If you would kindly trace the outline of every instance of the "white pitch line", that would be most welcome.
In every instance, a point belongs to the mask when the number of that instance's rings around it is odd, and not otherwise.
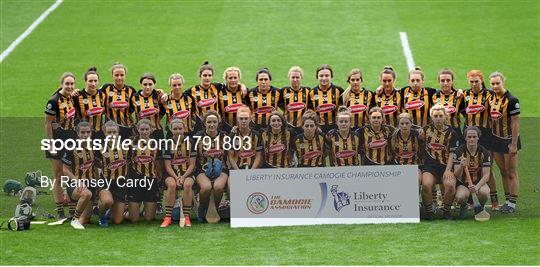
[[[58,0],[52,5],[37,18],[26,30],[3,51],[0,56],[0,63],[2,63],[5,58],[29,35],[30,35],[35,28],[52,12],[64,1],[62,0]]]
[[[403,52],[407,62],[407,64],[409,71],[415,69],[415,65],[411,50],[410,48],[408,39],[407,34],[406,32],[400,32],[400,36],[401,42],[403,48]]]

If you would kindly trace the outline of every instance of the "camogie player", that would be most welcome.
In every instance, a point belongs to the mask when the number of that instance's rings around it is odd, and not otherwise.
[[[440,85],[440,89],[433,96],[433,104],[439,104],[443,105],[446,111],[446,124],[450,126],[455,132],[458,136],[458,141],[462,142],[463,138],[461,128],[461,123],[459,114],[464,110],[463,94],[462,89],[458,90],[454,88],[454,84],[455,76],[453,71],[449,69],[441,69],[438,74],[438,80]]]
[[[433,207],[433,194],[436,184],[443,184],[443,217],[446,219],[451,219],[450,209],[454,199],[456,182],[452,172],[453,161],[452,160],[452,154],[458,145],[458,138],[457,134],[453,128],[446,124],[447,118],[446,107],[440,104],[436,104],[430,109],[431,124],[423,128],[425,142],[424,161],[422,168],[422,178],[421,182],[422,188],[422,197],[426,218],[429,220],[433,219],[434,212]]]
[[[349,85],[342,95],[344,105],[348,107],[353,117],[352,124],[353,131],[355,131],[368,123],[368,115],[369,111],[375,104],[375,98],[373,93],[369,91],[362,87],[363,79],[362,72],[358,69],[352,69],[349,73],[347,80]]]
[[[320,119],[320,126],[324,134],[329,132],[331,129],[335,129],[335,122],[338,111],[338,107],[342,105],[342,99],[340,96],[344,90],[341,87],[337,86],[332,83],[333,73],[331,66],[324,64],[318,67],[316,71],[316,77],[319,83],[318,85],[311,90],[309,98],[311,102],[310,106],[318,115]]]
[[[483,73],[479,70],[472,70],[467,73],[467,78],[470,88],[464,92],[464,108],[462,112],[465,118],[465,124],[468,128],[470,126],[475,126],[479,128],[481,132],[479,144],[489,151],[491,148],[492,132],[490,128],[490,109],[491,111],[489,100],[493,93],[493,92],[486,88]],[[492,205],[492,210],[499,210],[498,198],[496,185],[496,181],[493,175],[492,169],[490,172],[490,178],[488,182],[490,190],[490,198]]]
[[[294,130],[295,135],[302,132],[302,115],[308,110],[310,103],[309,95],[310,93],[310,87],[302,86],[303,70],[298,66],[292,66],[288,72],[288,78],[290,82],[290,86],[286,86],[281,89],[281,95],[282,99],[281,102],[283,105],[281,108],[290,128]]]
[[[235,138],[239,139],[240,145],[238,150],[233,149],[229,151],[229,156],[228,158],[231,169],[254,169],[261,168],[263,163],[263,144],[260,133],[252,128],[250,123],[252,120],[251,110],[246,107],[240,107],[237,112],[237,126],[232,130],[231,139],[235,142]]]
[[[152,135],[154,123],[148,119],[144,118],[139,120],[136,125],[137,134],[133,139],[133,143],[129,177],[134,186],[129,187],[127,191],[129,218],[132,223],[138,222],[140,218],[140,207],[142,202],[144,205],[144,219],[149,222],[155,219],[157,204],[160,200],[159,195],[159,177],[157,173],[157,162],[160,158],[162,153],[152,145]]]
[[[396,80],[396,76],[395,72],[391,66],[385,66],[380,74],[380,78],[381,86],[377,90],[377,95],[375,98],[376,105],[381,108],[384,116],[384,120],[387,125],[394,127],[398,127],[398,116],[402,110],[401,103],[402,98],[400,92],[394,86]]]
[[[222,89],[223,85],[219,83],[215,83],[211,80],[213,80],[214,69],[212,65],[206,60],[200,67],[198,73],[200,81],[199,85],[194,86],[187,90],[186,90],[185,94],[189,95],[195,102],[195,112],[199,119],[199,123],[205,113],[210,110],[219,111],[219,93]],[[197,125],[196,126],[196,131],[202,130],[202,123]]]
[[[61,87],[56,91],[48,101],[45,110],[45,134],[49,140],[56,139],[67,140],[76,138],[76,134],[73,129],[75,116],[76,113],[71,95],[74,89],[75,83],[75,76],[71,73],[67,72],[62,75],[60,82]],[[66,218],[63,207],[64,200],[61,185],[61,177],[63,174],[63,166],[61,160],[64,150],[60,151],[46,151],[46,158],[51,160],[52,171],[54,178],[53,190],[55,202],[59,220],[65,220]]]
[[[95,181],[99,179],[98,168],[94,152],[87,147],[87,143],[82,142],[81,150],[75,149],[70,151],[66,151],[62,159],[63,165],[63,171],[65,175],[69,177],[66,190],[70,200],[77,202],[74,216],[71,221],[71,226],[77,229],[85,229],[83,225],[90,222],[92,207],[92,199],[98,196],[98,189],[97,184],[91,184],[90,179]],[[76,128],[78,139],[89,141],[92,133],[92,128],[90,123],[83,121],[78,124]],[[100,200],[101,210],[105,210],[106,207],[110,207],[112,203],[112,199],[110,194],[100,194]],[[100,226],[107,226],[101,224],[101,219]]]
[[[226,84],[221,89],[219,92],[219,104],[221,115],[223,120],[221,125],[223,132],[230,133],[232,128],[235,126],[237,114],[237,111],[240,107],[245,106],[243,96],[242,85],[240,84],[241,76],[241,72],[239,68],[235,67],[230,67],[225,70],[223,74],[223,78]]]
[[[193,176],[193,172],[195,168],[196,159],[196,155],[191,152],[188,146],[189,143],[184,141],[185,135],[186,125],[184,121],[180,119],[174,119],[169,122],[168,127],[172,134],[172,138],[173,142],[180,142],[166,150],[163,157],[165,162],[165,169],[168,176],[165,180],[165,184],[167,189],[165,211],[165,215],[161,227],[167,227],[172,224],[172,212],[178,189],[184,189],[183,200],[183,213],[185,217],[179,221],[185,224],[180,226],[191,227],[190,214],[193,198],[193,187],[195,180]]]
[[[328,152],[328,148],[326,145],[325,138],[321,133],[317,114],[312,110],[307,110],[302,117],[302,133],[298,134],[293,141],[294,149],[294,157],[299,167],[324,167],[326,163],[326,159]]]
[[[200,188],[199,197],[198,221],[204,222],[210,198],[212,191],[215,203],[218,208],[228,181],[229,173],[227,165],[227,152],[224,148],[225,134],[221,131],[219,126],[221,119],[217,111],[213,110],[209,110],[203,116],[204,130],[195,134],[195,138],[201,139],[192,146],[192,153],[197,156],[195,175],[196,175],[196,181]]]
[[[432,88],[424,87],[424,74],[418,66],[416,69],[409,72],[408,78],[409,86],[402,88],[400,92],[403,110],[411,115],[413,120],[413,125],[420,127],[428,126],[429,120],[429,111],[433,104],[433,96],[436,92],[436,90]]]
[[[105,100],[104,95],[98,88],[99,76],[95,67],[91,67],[84,75],[85,87],[83,90],[79,90],[78,95],[73,97],[74,104],[77,114],[78,119],[88,121],[92,126],[92,134],[93,138],[103,139],[103,133],[101,127],[103,122],[104,104]]]
[[[190,95],[184,94],[182,90],[184,83],[184,78],[180,73],[177,73],[170,75],[169,80],[170,93],[164,107],[167,125],[174,119],[179,119],[183,121],[185,126],[184,131],[184,135],[189,136],[194,132],[196,123],[198,119],[196,115],[196,103]],[[173,136],[168,126],[166,137],[169,138]]]
[[[268,126],[270,114],[274,111],[277,111],[278,107],[282,106],[280,102],[281,98],[279,90],[271,85],[272,80],[272,76],[270,72],[267,68],[261,68],[256,75],[256,79],[258,86],[250,90],[247,97],[246,102],[254,114],[253,122],[256,130],[263,130]]]
[[[360,138],[360,149],[363,155],[362,160],[362,165],[379,165],[392,164],[390,145],[389,144],[394,128],[385,124],[382,109],[378,107],[373,107],[369,113],[369,124],[359,129],[358,131]]]
[[[292,141],[293,137],[291,132],[287,125],[287,121],[281,112],[277,111],[272,111],[269,117],[269,125],[267,126],[267,130],[262,132],[261,139],[264,145],[265,160],[264,164],[264,168],[289,168],[292,164],[292,150],[293,143]]]
[[[161,95],[155,89],[156,80],[154,75],[145,72],[139,79],[142,89],[133,96],[132,103],[133,113],[135,113],[137,122],[142,119],[148,119],[152,124],[153,131],[151,135],[152,138],[158,140],[163,139],[163,130],[161,124],[161,120],[165,112],[160,102]]]
[[[326,136],[329,148],[330,164],[332,166],[355,166],[360,165],[360,151],[361,141],[359,136],[355,132],[351,131],[351,127],[352,115],[347,107],[343,106],[339,107],[336,119],[337,125],[337,129],[330,130],[330,131]]]
[[[105,108],[106,116],[108,120],[112,120],[118,124],[120,128],[120,134],[123,139],[129,138],[133,135],[132,126],[133,121],[131,115],[133,108],[131,107],[132,103],[132,97],[136,94],[136,90],[132,87],[125,84],[127,69],[123,64],[117,63],[112,66],[112,71],[113,84],[108,83],[103,85],[100,90],[103,92],[105,100],[104,104]]]
[[[126,188],[119,183],[122,179],[125,183],[125,180],[128,176],[128,171],[130,167],[130,149],[123,149],[121,145],[116,141],[114,144],[112,140],[116,140],[120,137],[119,126],[113,121],[107,121],[102,127],[106,142],[105,141],[105,146],[97,155],[102,171],[102,177],[110,182],[110,187],[106,190],[100,190],[100,199],[102,194],[106,194],[107,198],[111,198],[113,202],[111,209],[111,218],[113,224],[120,224],[124,220],[124,216],[126,197]],[[100,226],[106,227],[109,224],[103,215],[105,210],[103,205],[99,205],[100,220],[99,221]]]
[[[397,165],[421,165],[421,153],[422,141],[417,130],[412,129],[412,119],[409,113],[403,113],[398,116],[399,124],[398,129],[393,132],[391,140],[390,145],[394,163]],[[420,183],[420,176],[419,181]]]
[[[487,183],[490,178],[491,161],[490,152],[478,143],[481,136],[481,130],[475,126],[468,126],[464,131],[465,144],[456,149],[453,158],[454,172],[458,185],[456,189],[455,199],[460,205],[460,218],[466,218],[467,212],[467,203],[470,193],[476,193],[481,205],[481,210],[475,210],[475,214],[483,210],[484,206],[489,196],[490,190]],[[469,184],[466,180],[466,175],[464,171],[467,165],[473,184]]]
[[[491,122],[491,127],[493,136],[492,141],[492,150],[495,161],[499,167],[502,178],[506,201],[501,208],[501,213],[514,213],[516,209],[516,205],[519,191],[518,161],[518,152],[521,148],[521,143],[519,134],[520,124],[520,111],[519,100],[515,97],[504,87],[505,78],[501,72],[493,72],[489,78],[490,84],[493,90],[493,94],[489,99]]]

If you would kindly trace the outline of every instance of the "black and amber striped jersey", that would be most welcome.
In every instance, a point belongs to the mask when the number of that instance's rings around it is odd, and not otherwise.
[[[429,111],[433,104],[433,96],[436,92],[436,89],[430,88],[422,88],[420,91],[416,92],[409,86],[408,86],[401,89],[400,94],[401,92],[403,112],[407,112],[412,116],[413,124],[422,127],[426,126],[430,121],[430,116]]]
[[[162,158],[162,153],[160,149],[149,149],[155,147],[149,146],[149,140],[139,141],[142,139],[134,138],[131,158],[132,162],[131,167],[133,171],[137,174],[146,176],[150,178],[157,178],[157,168],[158,160]]]
[[[463,95],[465,108],[463,109],[463,113],[466,119],[465,124],[467,126],[476,126],[482,128],[488,128],[490,121],[490,112],[489,99],[493,93],[489,90],[484,88],[477,93],[475,93],[470,89],[466,90]]]
[[[209,158],[215,159],[219,159],[222,163],[222,167],[225,173],[227,169],[227,151],[223,149],[224,145],[224,141],[225,133],[220,131],[216,136],[212,137],[204,131],[200,131],[193,135],[202,138],[197,142],[195,138],[191,144],[192,150],[192,154],[196,155],[197,159],[196,161],[197,167],[196,168],[199,172],[203,170],[203,166],[207,163]],[[198,175],[198,173],[195,174]]]
[[[223,85],[219,83],[212,83],[210,87],[206,89],[201,87],[200,85],[193,86],[193,87],[185,91],[185,93],[192,97],[195,102],[195,107],[196,115],[202,118],[205,112],[212,110],[219,112],[219,93],[222,89]]]
[[[266,93],[262,93],[257,86],[249,91],[246,102],[249,107],[254,114],[254,124],[258,126],[259,128],[263,128],[267,126],[271,112],[277,110],[281,105],[280,101],[281,101],[280,93],[278,89],[272,86]]]
[[[165,110],[160,103],[160,98],[158,92],[154,89],[149,96],[144,96],[142,90],[138,91],[132,99],[132,107],[137,121],[144,119],[148,119],[152,122],[153,130],[162,130],[161,121],[162,116],[165,114]]]
[[[465,157],[468,159],[469,163],[468,169],[472,180],[475,184],[482,178],[483,174],[482,167],[491,167],[492,163],[490,152],[482,146],[478,144],[476,151],[470,151],[467,149],[467,145],[464,145],[457,147],[454,153],[454,157],[453,161],[454,167],[460,164],[460,158]],[[463,173],[462,177],[458,177],[459,180],[466,182],[466,175],[467,174]]]
[[[378,131],[374,131],[371,125],[367,125],[363,127],[358,129],[358,133],[361,141],[360,148],[362,152],[363,157],[362,157],[364,165],[375,165],[373,164],[381,165],[388,164],[392,160],[391,156],[390,141],[395,128],[387,125],[382,125]]]
[[[69,130],[74,129],[74,123],[76,112],[75,107],[74,109],[73,101],[71,96],[65,96],[61,94],[59,90],[49,99],[45,108],[45,114],[50,115],[55,117],[53,125],[53,131],[59,127],[65,130]]]
[[[320,89],[318,85],[313,88],[310,92],[310,99],[311,103],[310,107],[319,115],[320,121],[320,126],[331,126],[335,124],[338,109],[343,103],[341,96],[343,92],[342,88],[333,84],[331,84],[329,88],[325,90]]]
[[[435,163],[447,166],[449,154],[454,151],[459,144],[458,138],[457,134],[453,128],[445,125],[443,130],[438,129],[432,124],[428,125],[423,128],[425,139],[425,147],[424,160],[425,164],[430,164]]]
[[[195,101],[190,96],[186,94],[182,94],[182,96],[178,98],[172,98],[172,94],[169,98],[164,106],[166,117],[167,125],[171,120],[176,119],[181,119],[185,124],[187,128],[185,132],[189,133],[194,131],[195,125],[199,118],[196,115]]]
[[[361,142],[360,138],[356,132],[350,131],[347,137],[343,138],[337,129],[333,129],[326,134],[327,143],[330,157],[330,166],[355,166],[360,165],[360,158],[359,160]]]
[[[277,134],[272,133],[272,131],[262,131],[261,137],[264,147],[264,152],[265,160],[266,164],[273,167],[282,168],[286,168],[291,165],[293,140],[292,139],[291,133],[288,129],[284,129],[286,130]]]
[[[365,125],[369,122],[369,111],[375,104],[375,97],[374,93],[363,88],[362,88],[360,92],[355,92],[351,90],[349,98],[347,103],[344,103],[349,109],[352,115],[351,127],[355,129],[361,127]]]
[[[99,179],[98,168],[98,163],[96,160],[95,151],[89,150],[83,145],[81,150],[76,149],[72,150],[66,150],[62,158],[63,164],[69,166],[71,171],[76,178],[81,179]]]
[[[126,85],[120,90],[116,88],[113,84],[104,84],[100,90],[104,93],[105,101],[105,109],[106,115],[108,119],[113,121],[122,126],[131,126],[132,122],[131,114],[132,110],[131,103],[132,97],[136,94],[136,90],[133,87]]]
[[[398,127],[398,117],[402,110],[401,95],[398,90],[394,89],[391,94],[387,94],[383,91],[378,95],[376,97],[376,105],[381,108],[385,119],[385,123],[393,127]]]
[[[107,179],[116,179],[121,176],[123,177],[127,177],[130,163],[131,159],[130,158],[131,153],[129,149],[125,150],[121,149],[121,146],[113,146],[109,142],[109,144],[105,149],[100,151],[97,155],[101,164],[102,169],[103,173],[103,177]]]
[[[445,94],[442,90],[438,90],[433,96],[433,100],[432,101],[434,105],[439,104],[443,105],[445,109],[447,114],[447,119],[445,123],[455,128],[460,128],[460,114],[464,108],[463,96],[462,95],[458,97],[458,92],[456,89],[452,89],[452,90],[449,94]]]
[[[309,108],[310,102],[309,96],[310,92],[310,88],[301,86],[297,91],[290,87],[283,87],[281,90],[282,104],[281,108],[283,111],[286,119],[290,126],[295,127],[302,127],[302,117],[305,111]]]
[[[391,140],[391,151],[393,156],[393,160],[395,164],[402,165],[417,165],[421,164],[421,152],[422,142],[419,137],[418,131],[414,130],[411,130],[409,136],[405,138],[401,135],[401,130],[397,129],[393,134]]]
[[[188,146],[193,143],[192,141],[188,142],[184,142],[184,138],[181,137],[177,140],[173,140],[179,143],[172,146],[165,150],[164,149],[163,159],[171,161],[171,166],[175,174],[180,177],[185,174],[188,169],[191,158],[196,158],[196,154],[192,152]]]
[[[241,169],[252,169],[254,164],[257,152],[263,152],[264,144],[263,146],[262,138],[259,132],[255,130],[250,130],[249,134],[243,135],[237,130],[230,134],[232,142],[239,141],[239,150],[235,150],[230,153],[234,153],[236,160],[236,165]],[[260,163],[262,164],[262,160]]]
[[[507,90],[503,95],[499,97],[494,93],[491,97],[489,101],[491,110],[490,112],[491,122],[491,126],[493,135],[500,138],[508,139],[512,139],[512,134],[511,117],[520,114],[520,109],[519,100],[515,97]]]
[[[223,86],[223,88],[219,92],[219,97],[218,95],[219,102],[220,112],[221,110],[222,123],[224,123],[230,128],[236,125],[236,120],[237,110],[244,105],[247,106],[244,101],[240,87],[234,92],[227,86]]]
[[[322,134],[316,134],[312,139],[307,139],[303,133],[296,136],[293,141],[294,145],[294,153],[298,161],[298,167],[323,167],[326,162],[326,155],[328,154],[327,149],[328,151],[327,144],[325,138]]]
[[[74,106],[77,112],[77,116],[79,121],[84,120],[89,122],[92,126],[92,130],[97,132],[101,130],[101,126],[103,122],[104,106],[104,94],[99,90],[93,95],[84,89],[79,91],[79,96],[74,99]]]

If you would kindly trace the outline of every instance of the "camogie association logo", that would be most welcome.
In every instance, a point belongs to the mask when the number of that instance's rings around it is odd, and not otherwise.
[[[334,199],[333,203],[335,210],[339,212],[342,208],[348,205],[350,205],[350,196],[345,192],[344,191],[338,192],[337,187],[338,189],[338,185],[332,185],[330,190],[332,195]]]
[[[269,201],[266,195],[262,193],[258,192],[255,192],[250,195],[247,199],[246,204],[249,211],[255,214],[259,214],[263,213],[267,210],[269,205]]]

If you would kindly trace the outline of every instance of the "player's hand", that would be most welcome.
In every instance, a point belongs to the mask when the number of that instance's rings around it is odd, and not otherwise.
[[[469,185],[469,189],[471,193],[477,193],[478,189],[477,185],[471,185],[470,187]]]
[[[183,188],[184,178],[182,177],[178,177],[176,180],[177,187],[179,188]]]
[[[72,97],[78,97],[80,94],[78,90],[73,90],[71,94]]]
[[[462,89],[458,89],[457,92],[457,96],[458,98],[462,96],[463,94],[463,90]]]
[[[161,104],[165,105],[167,103],[168,99],[168,95],[165,93],[163,93],[160,98],[160,100]]]
[[[423,129],[421,128],[420,127],[417,131],[419,136],[419,139],[424,140],[425,138],[425,134]]]
[[[463,155],[460,159],[460,165],[463,167],[467,166],[467,158],[464,156]]]
[[[508,145],[509,151],[509,155],[510,153],[513,157],[514,156],[516,155],[518,151],[517,146],[517,144],[514,144],[510,143],[512,144]]]
[[[376,93],[378,96],[382,94],[383,90],[383,86],[381,85],[377,87],[376,92]]]

